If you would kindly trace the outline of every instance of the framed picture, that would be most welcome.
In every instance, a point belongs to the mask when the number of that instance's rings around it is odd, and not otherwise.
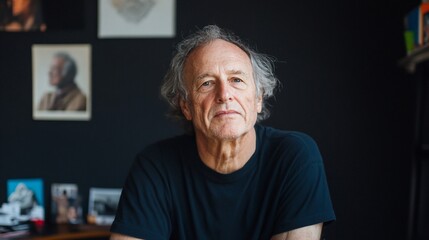
[[[65,223],[72,224],[79,224],[83,222],[82,213],[82,208],[80,198],[78,191],[78,185],[76,184],[56,183],[51,185],[52,208],[51,209],[52,219],[54,223],[61,224]]]
[[[13,32],[19,32],[40,31],[44,32],[46,29],[46,24],[44,20],[43,10],[42,9],[41,0],[28,0],[24,1],[10,0],[0,0],[0,31]]]
[[[175,0],[129,0],[125,1],[121,0],[99,0],[98,3],[99,18],[98,35],[99,38],[117,38],[132,37],[136,38],[140,37],[153,38],[169,38],[175,36]]]
[[[115,188],[91,188],[90,190],[88,210],[88,223],[100,225],[111,225],[115,217],[116,212],[120,197],[121,193],[121,189]]]
[[[33,120],[90,120],[91,116],[91,48],[90,44],[50,45],[34,44],[32,48],[33,74]]]
[[[19,221],[36,220],[44,220],[44,204],[43,179],[9,179],[7,182],[7,188],[8,204],[15,204],[19,205],[20,211]]]
[[[56,31],[79,30],[84,30],[84,12],[85,14],[84,0],[62,1],[30,0],[0,0],[0,31],[9,32],[45,32]]]

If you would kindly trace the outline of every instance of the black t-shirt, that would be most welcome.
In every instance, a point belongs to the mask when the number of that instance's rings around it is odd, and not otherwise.
[[[298,132],[282,131],[256,124],[257,143],[255,153],[241,169],[229,174],[221,174],[212,170],[203,163],[199,157],[194,136],[185,135],[162,141],[147,147],[137,156],[124,186],[115,220],[111,227],[112,232],[150,240],[157,239],[270,239],[273,235],[306,226],[334,220],[335,216],[331,202],[322,159],[316,144],[309,136]]]

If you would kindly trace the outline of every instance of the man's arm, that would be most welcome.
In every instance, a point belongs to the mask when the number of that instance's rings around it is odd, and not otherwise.
[[[319,223],[319,224],[312,225],[292,230],[291,231],[278,234],[274,235],[271,239],[272,240],[320,240],[322,229],[323,223]]]
[[[141,239],[132,237],[120,234],[114,233],[112,233],[110,237],[110,240],[143,240]]]

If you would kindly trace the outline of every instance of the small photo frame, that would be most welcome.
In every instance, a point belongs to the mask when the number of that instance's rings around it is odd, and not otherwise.
[[[88,218],[88,223],[92,224],[101,225],[111,225],[115,217],[122,189],[116,188],[90,188]]]
[[[10,0],[0,0],[0,31],[11,32],[22,32],[39,31],[44,32],[46,29],[46,25],[43,12],[42,1],[40,0],[13,1]]]
[[[52,202],[51,206],[52,222],[58,224],[79,224],[83,222],[81,200],[78,190],[78,184],[60,183],[55,183],[51,185],[51,194]]]
[[[62,1],[30,0],[0,0],[0,32],[50,32],[59,31],[80,30],[84,30],[85,11],[84,0]]]
[[[91,116],[91,46],[87,44],[34,44],[32,48],[33,76],[33,120],[78,120],[85,121],[90,120]]]
[[[171,38],[175,36],[175,11],[176,0],[129,0],[125,1],[121,0],[98,0],[98,38]]]
[[[36,220],[40,220],[44,221],[45,218],[44,213],[44,203],[43,180],[41,179],[9,179],[7,182],[7,188],[8,204],[15,204],[19,205],[20,210],[19,219],[21,221]]]

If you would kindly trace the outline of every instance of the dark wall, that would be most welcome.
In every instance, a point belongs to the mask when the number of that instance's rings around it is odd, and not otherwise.
[[[175,43],[197,27],[213,23],[232,30],[259,50],[277,58],[276,72],[284,86],[272,103],[272,117],[264,123],[278,128],[303,131],[314,137],[318,143],[325,161],[327,175],[338,220],[327,228],[327,239],[405,239],[407,228],[410,164],[413,151],[414,95],[414,83],[405,72],[398,67],[398,60],[405,55],[402,18],[419,1],[375,1],[371,0],[349,1],[336,0],[322,1],[296,1],[284,0],[274,1],[189,0],[177,2],[177,37],[168,39],[97,39],[97,1],[85,1],[83,5],[83,28],[64,31],[58,29],[44,33],[0,33],[0,202],[6,201],[6,180],[12,178],[43,177],[46,189],[54,182],[78,183],[86,204],[90,187],[121,187],[135,154],[146,144],[182,132],[177,126],[164,117],[167,107],[158,94],[160,82],[167,68]],[[31,47],[33,43],[44,44],[67,43],[90,43],[92,47],[92,94],[93,108],[91,121],[32,121],[32,88]]]

